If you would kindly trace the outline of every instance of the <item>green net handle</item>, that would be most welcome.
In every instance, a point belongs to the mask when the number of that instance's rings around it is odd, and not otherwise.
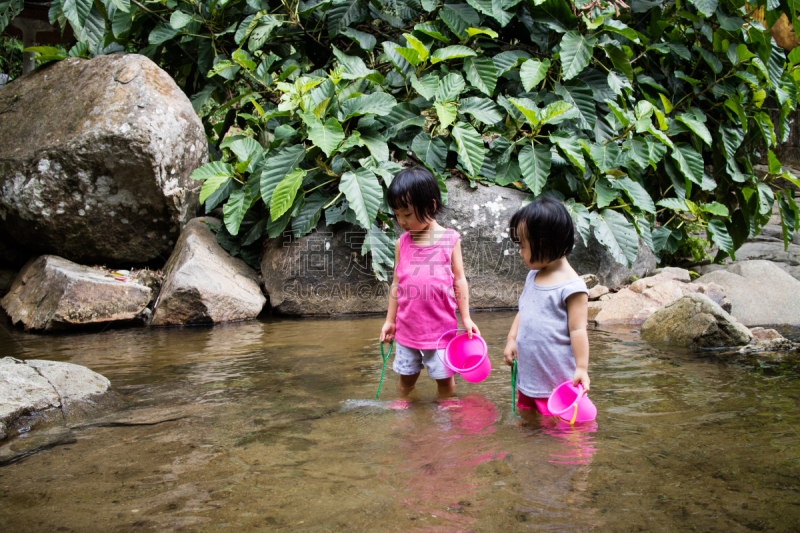
[[[376,401],[378,399],[381,391],[382,384],[384,377],[385,373],[386,363],[391,354],[393,349],[394,339],[390,343],[390,347],[388,353],[384,353],[384,342],[380,342],[381,350],[381,354],[383,362],[382,370],[377,393],[375,397]]]
[[[516,413],[516,399],[517,395],[516,392],[517,370],[517,361],[518,360],[514,359],[512,364],[511,373],[512,398],[512,413]]]

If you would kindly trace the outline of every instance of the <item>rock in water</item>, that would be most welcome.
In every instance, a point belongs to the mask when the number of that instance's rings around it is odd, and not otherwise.
[[[751,332],[737,320],[706,296],[698,293],[690,293],[666,306],[654,311],[641,327],[641,337],[647,341],[685,347],[709,348],[739,346],[749,343],[752,338]]]
[[[0,358],[0,441],[7,436],[8,429],[18,417],[55,408],[67,408],[70,402],[82,402],[105,393],[110,385],[108,379],[82,366],[68,363],[38,360],[21,361],[10,357]]]
[[[204,129],[185,94],[164,71],[142,55],[103,55],[90,60],[71,58],[45,66],[0,88],[0,109],[5,110],[0,125],[0,230],[28,248],[84,263],[141,263],[152,259],[176,241],[181,227],[197,210],[200,184],[189,179],[190,173],[207,160],[207,147]]]
[[[709,273],[697,279],[694,283],[701,284],[715,283],[724,288],[726,298],[731,302],[731,314],[746,326],[787,324],[792,325],[800,325],[800,282],[769,261],[758,260],[735,263],[726,270],[720,270]]]
[[[164,269],[166,275],[153,316],[152,325],[175,325],[199,323],[213,323],[255,318],[262,310],[266,301],[257,280],[257,274],[242,259],[231,257],[218,243],[207,222],[218,227],[222,225],[220,220],[208,217],[193,219],[188,223]]]
[[[118,281],[102,270],[80,265],[52,255],[45,255],[29,262],[18,275],[7,295],[0,302],[15,324],[21,321],[27,329],[40,330],[49,330],[115,321],[135,319],[151,301],[152,291],[149,287],[128,281]]]
[[[389,284],[377,280],[361,251],[365,231],[345,221],[329,225],[321,222],[315,231],[297,239],[288,231],[281,237],[268,241],[261,259],[262,273],[272,308],[279,313],[291,315],[319,315],[373,313],[385,313],[388,305]],[[467,180],[452,177],[446,181],[448,193],[447,206],[436,218],[443,227],[452,228],[460,233],[465,272],[469,283],[470,307],[476,309],[516,308],[529,270],[519,256],[519,248],[508,236],[508,221],[528,195],[524,192],[497,186],[472,188]],[[597,274],[588,281],[613,286],[655,267],[655,258],[649,250],[641,249],[634,269],[629,269],[613,261],[609,252],[592,238],[588,250],[576,233],[575,248],[568,260],[579,274]]]

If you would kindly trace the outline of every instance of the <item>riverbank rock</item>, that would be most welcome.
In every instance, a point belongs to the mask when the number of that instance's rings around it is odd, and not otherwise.
[[[688,271],[678,272],[660,268],[657,275],[640,279],[615,293],[600,295],[602,306],[596,306],[590,313],[590,319],[601,325],[608,324],[641,324],[656,310],[688,294],[695,293],[704,294],[728,312],[732,304],[725,298],[724,289],[715,283],[702,284],[685,282],[689,277]]]
[[[6,437],[11,426],[19,417],[52,409],[65,409],[70,402],[83,402],[104,394],[111,384],[106,378],[84,367],[68,363],[35,360],[21,361],[10,357],[0,358],[0,440]]]
[[[746,326],[787,324],[792,325],[800,325],[800,282],[769,261],[746,261],[733,264],[725,270],[719,270],[704,275],[696,280],[696,284],[714,283],[722,287],[727,298],[731,303],[731,314]]]
[[[710,348],[740,346],[750,342],[752,335],[748,329],[705,295],[696,293],[690,293],[656,311],[642,324],[641,333],[643,339],[652,342],[684,347]]]
[[[327,225],[322,221],[313,233],[296,239],[288,231],[282,236],[268,241],[261,259],[262,274],[273,311],[288,315],[315,315],[385,313],[388,305],[389,284],[377,280],[361,251],[365,231],[345,222]],[[519,248],[509,237],[507,224],[512,215],[527,197],[525,192],[497,186],[472,188],[467,180],[453,177],[447,180],[448,206],[436,217],[439,224],[459,232],[472,309],[516,308],[529,270],[519,255]],[[593,285],[615,283],[645,274],[647,270],[655,267],[655,259],[642,242],[635,269],[628,269],[613,261],[608,251],[591,237],[588,249],[576,232],[575,248],[569,258],[570,263],[579,274],[588,274]]]
[[[165,277],[152,319],[152,325],[175,325],[223,322],[255,318],[260,314],[266,301],[258,283],[258,275],[242,260],[231,256],[217,243],[215,235],[209,227],[208,223],[218,227],[223,223],[219,220],[208,216],[191,220],[180,237],[174,251],[164,269]]]
[[[46,255],[29,262],[20,272],[8,293],[0,302],[15,324],[21,322],[27,330],[51,330],[118,321],[133,320],[148,306],[153,294],[150,288],[130,280],[121,282],[104,270],[80,265],[56,256]]]
[[[0,125],[0,233],[8,233],[16,242],[40,253],[54,254],[83,263],[142,263],[158,257],[161,252],[172,247],[181,228],[197,210],[200,184],[189,179],[190,173],[207,160],[207,145],[204,130],[187,97],[170,76],[143,55],[103,55],[90,60],[71,58],[44,66],[0,88],[0,107],[4,112]]]

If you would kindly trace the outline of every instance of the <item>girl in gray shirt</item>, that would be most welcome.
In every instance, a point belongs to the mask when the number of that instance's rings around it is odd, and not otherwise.
[[[518,406],[522,408],[537,409],[544,415],[552,415],[547,409],[547,400],[554,388],[570,379],[576,387],[580,382],[587,392],[591,387],[588,373],[589,349],[587,330],[588,306],[588,291],[585,283],[570,265],[567,258],[573,247],[574,231],[571,217],[561,203],[551,197],[540,197],[514,213],[510,222],[510,233],[519,246],[522,258],[530,269],[523,292],[519,300],[519,311],[510,330],[504,353],[504,362],[510,366],[517,359],[517,374]]]

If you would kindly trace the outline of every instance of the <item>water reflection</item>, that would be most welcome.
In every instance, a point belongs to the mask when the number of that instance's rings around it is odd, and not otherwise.
[[[5,356],[62,360],[85,365],[107,376],[132,407],[147,406],[154,420],[175,409],[191,413],[188,418],[149,425],[74,429],[68,445],[57,446],[0,469],[0,522],[14,531],[131,531],[135,530],[342,531],[518,531],[538,528],[550,531],[800,530],[800,388],[792,360],[780,365],[780,372],[764,367],[756,371],[748,359],[725,361],[718,355],[649,348],[630,330],[591,330],[593,400],[599,409],[597,423],[570,425],[554,418],[511,414],[510,374],[500,356],[513,313],[480,314],[480,324],[494,367],[487,380],[473,385],[457,379],[457,403],[435,403],[435,381],[421,378],[410,410],[398,412],[386,408],[396,397],[393,374],[388,373],[380,401],[366,400],[375,396],[382,363],[375,338],[383,319],[370,317],[345,320],[274,320],[209,327],[121,330],[87,334],[38,336],[11,329],[0,333]]]

